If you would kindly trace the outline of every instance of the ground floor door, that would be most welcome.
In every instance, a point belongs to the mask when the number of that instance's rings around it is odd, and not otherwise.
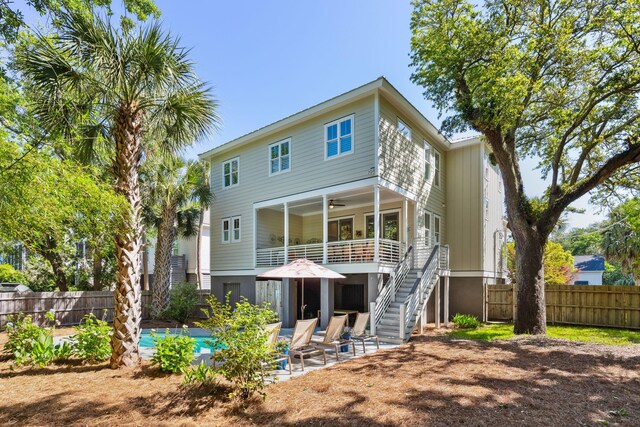
[[[304,279],[304,299],[301,297],[303,296],[302,289],[302,279],[297,279],[296,283],[297,289],[296,294],[297,298],[296,305],[296,319],[302,319],[302,314],[304,309],[304,319],[316,318],[321,309],[320,304],[320,288],[321,290],[320,279]],[[303,300],[304,302],[304,308],[303,305]]]

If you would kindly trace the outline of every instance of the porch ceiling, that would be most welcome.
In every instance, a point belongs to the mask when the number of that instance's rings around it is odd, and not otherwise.
[[[343,204],[346,206],[337,206],[330,212],[348,211],[361,206],[373,205],[373,191],[369,188],[361,188],[345,192],[328,194],[326,200],[333,200],[335,204]],[[288,203],[290,214],[301,215],[322,214],[322,198],[317,197]],[[395,192],[385,188],[380,188],[380,204],[388,203],[402,200],[402,196]],[[266,208],[281,212],[285,209],[282,204]]]

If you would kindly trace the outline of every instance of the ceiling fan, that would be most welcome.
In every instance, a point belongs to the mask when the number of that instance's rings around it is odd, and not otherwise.
[[[336,207],[344,207],[345,205],[346,204],[336,203],[335,203],[334,199],[330,199],[329,202],[328,207],[329,209],[333,209]]]

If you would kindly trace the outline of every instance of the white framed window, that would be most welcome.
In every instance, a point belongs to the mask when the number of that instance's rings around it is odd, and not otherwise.
[[[222,184],[224,188],[232,187],[239,184],[239,157],[237,157],[224,162],[223,161],[222,172]]]
[[[428,142],[424,141],[424,178],[427,182],[431,177],[432,166],[433,160],[433,150],[431,146]]]
[[[289,171],[291,167],[291,137],[286,139],[269,145],[269,175],[274,175]]]
[[[241,239],[241,216],[231,217],[232,228],[231,241],[234,242],[239,242]]]
[[[411,141],[412,133],[412,131],[410,127],[404,122],[399,118],[397,118],[397,128],[400,133],[408,140]]]
[[[434,184],[436,187],[440,187],[441,177],[441,156],[439,152],[437,150],[433,150],[433,158],[434,180]]]
[[[222,220],[222,228],[221,237],[222,243],[229,243],[231,240],[231,220],[230,218],[226,218]]]
[[[352,153],[354,148],[354,115],[350,115],[326,124],[324,125],[325,159],[328,159],[341,156],[347,154]]]
[[[425,232],[425,242],[428,247],[432,245],[439,244],[441,240],[441,217],[431,212],[425,212],[425,218],[424,222]]]

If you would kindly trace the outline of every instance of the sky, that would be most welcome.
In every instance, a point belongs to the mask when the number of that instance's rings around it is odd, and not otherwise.
[[[409,0],[362,0],[284,1],[155,0],[162,12],[161,21],[174,35],[180,36],[182,45],[191,48],[190,56],[201,79],[209,83],[219,104],[218,113],[222,120],[220,130],[189,150],[186,155],[193,157],[216,146],[378,78],[383,75],[438,128],[443,119],[423,95],[423,89],[410,82],[410,27],[411,5]],[[584,198],[573,205],[587,210],[587,214],[569,214],[569,227],[582,227],[605,218]],[[526,191],[531,195],[539,195],[545,189],[534,160],[527,160],[522,167]],[[24,17],[31,24],[37,21],[36,14],[27,12]],[[26,10],[22,0],[15,3],[21,10]]]

